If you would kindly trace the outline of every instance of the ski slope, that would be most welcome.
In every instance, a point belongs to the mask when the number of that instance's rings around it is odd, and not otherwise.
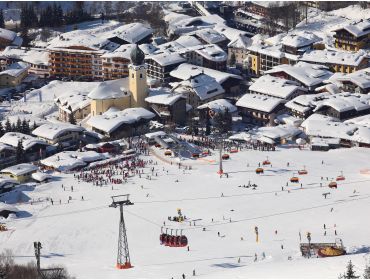
[[[351,259],[357,271],[362,273],[370,251],[370,176],[360,174],[360,170],[370,168],[369,149],[359,148],[334,150],[327,152],[315,152],[304,150],[279,148],[274,152],[265,152],[244,150],[231,156],[230,161],[224,161],[224,171],[229,173],[229,178],[218,176],[217,152],[213,157],[214,161],[188,160],[187,164],[192,164],[192,170],[179,169],[177,165],[165,163],[152,155],[140,157],[146,160],[152,159],[158,162],[151,180],[141,177],[131,177],[127,184],[100,187],[74,179],[72,174],[55,174],[55,181],[24,190],[23,202],[28,197],[35,200],[50,197],[54,199],[54,206],[45,201],[31,205],[27,203],[17,203],[16,207],[23,211],[23,218],[5,220],[10,231],[0,233],[0,249],[11,248],[18,263],[34,260],[33,241],[40,241],[43,245],[41,263],[43,268],[51,264],[64,264],[73,276],[80,278],[181,278],[182,272],[189,278],[335,278],[345,270],[346,263]],[[119,210],[109,207],[112,195],[131,193],[130,200],[136,204],[125,208],[125,214],[132,269],[118,271],[115,267],[117,248]],[[312,235],[312,242],[334,242],[336,237],[341,238],[349,254],[341,257],[304,259],[299,252],[299,231],[305,243],[308,230]],[[188,238],[190,249],[165,247],[159,243],[159,234],[164,221],[169,228],[182,229]],[[196,227],[186,222],[180,223],[167,221],[167,216],[176,216],[178,207],[190,221],[196,220]],[[292,175],[305,165],[309,175],[299,176],[303,185],[286,183]],[[331,179],[339,175],[342,170],[347,180],[338,183],[338,189],[329,189],[327,185]],[[268,156],[272,166],[266,167],[263,175],[255,174],[256,166]],[[249,181],[258,185],[257,190],[237,186],[247,185]],[[256,244],[254,226],[259,228],[259,240]],[[151,174],[152,164],[144,168],[145,174]],[[323,195],[326,191],[331,193],[326,200]],[[326,224],[327,235],[324,236],[323,224]],[[70,195],[74,198],[69,204],[67,200]],[[69,186],[74,186],[74,192],[69,191]],[[197,276],[191,276],[194,268]],[[259,260],[253,261],[256,253]],[[338,234],[334,235],[334,224]],[[267,257],[262,260],[263,251]],[[63,191],[62,184],[68,189]]]

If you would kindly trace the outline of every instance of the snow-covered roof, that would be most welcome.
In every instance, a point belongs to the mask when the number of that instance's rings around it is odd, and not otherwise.
[[[86,151],[82,152],[76,151],[64,151],[42,160],[41,159],[41,164],[54,168],[61,171],[66,171],[71,170],[78,167],[86,166],[88,163],[101,160],[108,158],[107,155],[93,151]]]
[[[26,71],[27,71],[30,66],[26,63],[22,62],[15,62],[8,66],[5,71],[0,72],[0,75],[7,75],[15,77],[17,77],[19,76]]]
[[[12,58],[13,59],[18,59],[28,63],[39,65],[49,65],[49,54],[45,49],[41,48],[19,48],[12,46],[8,46],[0,53],[0,57]]]
[[[3,211],[15,212],[19,212],[19,209],[13,205],[4,203],[5,202],[0,202],[0,212]]]
[[[294,93],[298,90],[307,91],[307,90],[299,86],[296,82],[280,78],[274,77],[269,75],[265,75],[257,79],[249,88],[250,92],[255,92],[283,99],[287,99]]]
[[[197,30],[195,33],[195,35],[209,44],[215,44],[228,40],[225,35],[222,34],[213,29],[209,28],[204,28],[206,29]]]
[[[214,44],[209,44],[195,50],[196,53],[202,56],[208,60],[213,61],[219,62],[226,61],[227,59],[227,53],[224,51],[218,46]]]
[[[15,32],[2,28],[0,28],[0,38],[1,38],[8,41],[13,41],[17,35],[16,34]]]
[[[281,45],[270,45],[262,44],[259,42],[255,42],[257,43],[254,43],[248,47],[248,50],[276,58],[280,59],[281,58],[285,57],[286,55],[281,49]]]
[[[110,108],[108,111],[101,115],[96,116],[92,116],[87,122],[88,125],[94,128],[98,129],[107,133],[111,133],[112,132],[119,127],[124,124],[132,124],[139,121],[143,119],[149,120],[155,117],[153,113],[143,108],[128,108],[124,110],[120,111],[120,110],[114,108]]]
[[[363,143],[370,144],[370,128],[354,124],[344,123],[336,121],[326,120],[311,120],[310,122],[306,123],[305,132],[308,136],[327,137],[334,138],[338,138],[355,142],[359,143]]]
[[[273,111],[278,105],[284,102],[285,101],[279,98],[256,94],[249,93],[244,95],[236,102],[236,106],[241,107],[252,109],[268,113]]]
[[[365,126],[370,128],[370,114],[368,114],[366,115],[354,118],[344,121],[344,123],[350,123],[358,125]]]
[[[357,66],[367,57],[367,53],[362,50],[355,52],[351,52],[336,50],[330,50],[327,49],[323,50],[310,50],[306,52],[301,56],[300,60],[308,62],[312,62],[326,64],[335,64],[344,65]]]
[[[1,188],[5,189],[10,187],[14,185],[18,185],[20,183],[14,179],[7,177],[0,177],[0,190]]]
[[[318,111],[323,107],[327,106],[332,108],[339,112],[343,112],[351,110],[362,111],[370,108],[370,95],[357,94],[343,93],[339,93],[337,94],[328,96],[322,100],[316,101],[314,105],[317,107],[313,111]]]
[[[281,7],[286,5],[288,4],[284,1],[252,1],[250,2],[256,5],[261,6],[265,8],[277,7]]]
[[[130,96],[128,90],[126,90],[128,83],[128,78],[121,78],[123,79],[118,79],[114,80],[101,82],[96,88],[91,91],[88,95],[89,98],[95,100],[114,99],[121,98],[126,96]]]
[[[177,53],[161,53],[163,54],[151,55],[146,58],[147,59],[151,59],[158,63],[159,65],[164,66],[181,63],[186,61],[186,59],[181,56]]]
[[[350,110],[362,111],[370,108],[370,95],[347,93],[345,92],[332,95],[326,92],[323,93],[307,95],[302,95],[297,97],[285,104],[286,107],[300,112],[305,112],[309,110],[317,111],[326,106],[330,107],[339,112],[344,112]]]
[[[131,52],[136,46],[135,44],[126,44],[122,45],[113,51],[112,52],[108,52],[102,55],[101,57],[104,58],[124,58],[130,60],[130,56]]]
[[[347,31],[357,37],[363,36],[369,34],[370,34],[370,21],[369,19],[365,19],[348,25],[347,25],[337,29],[333,30],[335,32],[343,29]]]
[[[187,63],[183,63],[180,65],[175,69],[170,72],[171,76],[182,80],[186,80],[190,79],[190,77],[199,75],[199,74],[203,73],[212,77],[219,83],[221,84],[229,78],[242,79],[240,76],[233,74],[212,69],[194,65],[192,64]]]
[[[310,32],[298,32],[296,33],[292,33],[288,34],[282,38],[281,43],[284,45],[299,48],[311,45],[322,40],[321,38]]]
[[[12,146],[2,143],[0,143],[0,152],[4,151],[5,150],[15,151],[15,148]]]
[[[223,94],[225,91],[221,85],[212,77],[205,74],[200,74],[196,76],[189,79],[190,80],[185,80],[181,82],[171,83],[175,92],[184,93],[190,92],[189,90],[194,92],[202,101]]]
[[[83,47],[95,51],[99,50],[102,46],[106,44],[107,38],[100,38],[96,35],[92,34],[92,32],[88,30],[75,30],[61,34],[49,42],[48,49],[71,48],[69,47]],[[77,51],[79,50],[74,50]]]
[[[292,125],[277,125],[279,126],[259,127],[256,134],[260,137],[263,136],[267,138],[272,139],[290,138],[294,136],[296,136],[302,133],[302,131],[296,127]]]
[[[252,40],[249,38],[240,34],[238,35],[237,35],[235,39],[231,41],[228,45],[229,48],[235,48],[246,49],[252,44]]]
[[[47,123],[42,125],[38,127],[34,130],[32,132],[33,135],[46,139],[53,140],[57,138],[62,134],[66,133],[67,132],[81,132],[85,130],[83,127],[67,123],[63,123],[60,122],[56,123]]]
[[[152,34],[153,34],[153,30],[149,27],[144,25],[144,24],[137,22],[136,23],[132,23],[121,26],[111,31],[106,34],[107,37],[118,37],[132,44],[135,44],[146,37]]]
[[[202,45],[202,44],[198,39],[193,36],[187,35],[183,35],[174,41],[176,42],[184,47],[190,47]]]
[[[317,85],[328,79],[333,73],[328,70],[328,68],[322,65],[312,64],[301,61],[294,65],[283,64],[276,66],[269,70],[264,72],[267,74],[272,74],[276,73],[283,72],[297,80],[304,85],[309,87]]]
[[[237,29],[229,27],[224,24],[217,24],[213,29],[222,34],[228,39],[231,41],[235,40],[238,36],[241,36],[248,37],[249,33],[238,29]]]
[[[1,170],[2,173],[9,173],[15,176],[18,176],[36,171],[37,169],[38,171],[38,167],[32,164],[24,163],[16,165],[12,166],[11,166]]]
[[[34,172],[36,173],[32,173],[31,177],[35,180],[39,182],[42,182],[46,180],[51,178],[52,176],[49,174],[41,172]]]
[[[0,139],[0,143],[3,143],[9,145],[13,147],[17,147],[19,141],[22,141],[22,143],[24,150],[26,150],[32,147],[37,144],[45,145],[49,145],[46,142],[35,137],[21,133],[17,132],[6,132]]]
[[[211,101],[202,105],[198,106],[198,109],[203,109],[208,108],[216,112],[225,112],[227,109],[229,113],[233,113],[237,111],[237,107],[235,106],[225,99],[216,99],[218,100]]]
[[[211,15],[194,17],[174,15],[176,13],[172,13],[166,16],[165,20],[169,22],[169,26],[168,29],[170,34],[177,34],[177,35],[191,32],[197,30],[205,28],[209,28],[216,25],[216,24],[225,25],[225,20],[219,16],[214,14]]]
[[[339,76],[331,77],[333,78],[328,81],[335,80],[340,82],[344,82],[349,81],[361,88],[365,89],[370,88],[370,67],[365,69],[359,70],[349,74],[344,74]]]
[[[167,88],[152,88],[154,89],[150,89],[149,96],[144,100],[147,102],[153,104],[172,105],[181,98],[186,98],[181,94],[172,92],[171,89]]]
[[[155,131],[157,132],[153,132],[145,134],[145,137],[149,139],[153,139],[155,137],[166,136],[166,133],[163,131]]]

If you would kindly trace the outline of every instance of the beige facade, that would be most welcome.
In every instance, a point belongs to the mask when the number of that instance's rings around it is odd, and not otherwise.
[[[127,97],[118,98],[104,99],[95,99],[91,101],[91,116],[101,115],[105,112],[111,107],[115,107],[121,110],[128,108],[129,108],[130,103],[130,99],[128,95]]]
[[[0,87],[11,87],[18,86],[23,80],[27,75],[27,69],[25,69],[22,73],[16,76],[10,75],[5,73],[1,74],[0,75]]]
[[[146,67],[143,65],[130,65],[129,68],[129,89],[131,93],[131,107],[140,107],[147,108],[147,104],[145,100],[145,99],[148,95],[148,89],[146,77]]]

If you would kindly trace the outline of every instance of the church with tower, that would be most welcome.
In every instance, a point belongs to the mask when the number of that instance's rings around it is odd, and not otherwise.
[[[146,108],[147,106],[145,99],[148,95],[148,91],[146,71],[146,66],[144,62],[145,55],[141,49],[136,46],[131,53],[131,63],[129,66],[129,76],[125,78],[116,80],[102,82],[92,91],[88,95],[91,101],[91,109],[90,116],[92,117],[104,114],[106,112],[111,108],[122,110],[129,108]]]

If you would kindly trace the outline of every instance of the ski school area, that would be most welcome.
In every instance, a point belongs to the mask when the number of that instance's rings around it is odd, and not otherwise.
[[[364,267],[370,251],[370,220],[368,216],[370,208],[370,176],[364,171],[369,169],[369,151],[365,148],[339,149],[321,152],[295,148],[286,149],[282,147],[257,149],[241,143],[232,153],[233,146],[225,145],[221,154],[216,144],[207,142],[204,146],[185,141],[186,145],[180,141],[171,147],[170,154],[164,140],[148,141],[148,145],[132,143],[136,153],[113,160],[105,160],[64,172],[49,169],[51,179],[47,182],[20,185],[12,191],[1,194],[0,215],[7,209],[5,205],[12,205],[11,214],[1,220],[4,229],[0,231],[0,250],[11,249],[16,262],[25,263],[35,260],[33,242],[41,242],[41,268],[55,264],[65,266],[72,276],[79,278],[222,278],[290,278],[299,275],[309,278],[337,278],[350,259],[357,267]],[[197,151],[199,158],[188,155]]]

